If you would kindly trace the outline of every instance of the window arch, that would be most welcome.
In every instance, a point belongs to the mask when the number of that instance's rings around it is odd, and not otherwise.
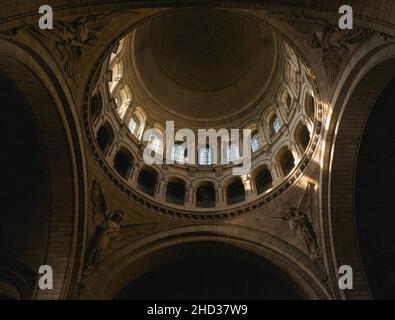
[[[282,126],[282,123],[280,119],[277,115],[278,114],[274,114],[271,118],[269,124],[270,124],[270,128],[271,130],[273,135],[277,134],[280,130]]]
[[[124,178],[124,179],[128,179],[129,176],[133,165],[133,157],[131,153],[127,150],[123,148],[122,147],[116,154],[114,158],[114,168],[118,174]]]
[[[157,154],[162,154],[163,152],[163,142],[162,137],[157,128],[155,134],[154,132],[150,133],[149,137],[148,138],[148,143],[147,145],[150,150],[155,152]]]
[[[138,189],[149,195],[154,196],[155,194],[156,189],[158,181],[158,176],[157,172],[153,169],[149,167],[144,167],[140,172],[138,177],[137,182]]]
[[[143,135],[144,132],[147,119],[147,115],[145,111],[142,107],[138,106],[135,111],[134,114],[139,122],[139,126],[136,132],[135,136],[139,139],[141,139]]]
[[[310,133],[308,129],[305,124],[300,124],[296,130],[295,131],[295,140],[299,146],[302,151],[305,151],[310,141]]]
[[[139,106],[137,106],[132,112],[128,121],[128,126],[129,130],[136,138],[140,140],[143,135],[147,118],[145,111]]]
[[[281,104],[285,106],[286,111],[288,114],[291,110],[292,104],[293,99],[291,94],[288,90],[287,88],[284,88],[281,95]]]
[[[130,90],[127,86],[123,86],[121,90],[119,92],[116,98],[117,110],[118,115],[122,121],[130,104],[131,98]]]
[[[196,190],[196,207],[200,207],[204,208],[215,207],[216,203],[216,191],[213,183],[208,181],[201,183]]]
[[[278,156],[278,162],[280,166],[283,176],[285,176],[289,174],[291,172],[295,165],[295,160],[293,155],[291,151],[286,147],[281,150]]]
[[[113,142],[114,138],[114,133],[111,127],[108,123],[104,123],[99,129],[96,136],[97,142],[103,154],[105,155],[108,153],[109,149]]]
[[[255,152],[262,148],[263,144],[262,143],[262,138],[258,130],[256,129],[252,131],[251,138],[251,148],[252,152]]]
[[[240,178],[237,178],[229,184],[226,189],[227,200],[227,204],[229,205],[245,201],[245,191],[244,186]]]
[[[132,116],[129,121],[128,126],[129,132],[133,134],[134,135],[136,135],[138,128],[139,127],[138,120],[137,120]]]
[[[103,105],[102,98],[100,93],[98,93],[93,96],[91,106],[91,113],[92,121],[95,121],[100,115],[103,109]]]
[[[182,179],[175,178],[173,179],[167,183],[166,189],[166,193],[165,197],[166,201],[172,203],[176,204],[183,205],[185,204],[186,188],[185,180],[184,182]]]
[[[272,187],[272,183],[273,181],[272,176],[270,172],[266,166],[265,166],[261,168],[260,168],[256,174],[255,177],[255,183],[258,195],[266,191]]]

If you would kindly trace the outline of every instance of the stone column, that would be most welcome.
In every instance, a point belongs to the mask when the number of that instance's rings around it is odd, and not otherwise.
[[[255,196],[256,194],[254,186],[252,179],[249,175],[242,177],[242,184],[243,182],[245,192],[246,200],[248,200]]]
[[[273,163],[268,168],[271,174],[273,182],[272,183],[273,187],[277,186],[281,181],[281,179],[282,175],[281,170],[277,164]]]
[[[216,190],[216,207],[221,208],[225,207],[226,205],[226,201],[225,192],[222,186],[218,186]]]
[[[118,148],[116,144],[112,144],[109,149],[106,155],[105,155],[107,162],[108,163],[112,165],[116,154],[118,152]]]
[[[192,187],[188,187],[186,191],[186,200],[185,207],[190,208],[195,207],[195,191]]]
[[[137,165],[136,167],[135,165],[132,173],[131,176],[131,182],[133,186],[137,187],[137,183],[139,174],[140,174],[141,168]]]
[[[166,187],[167,184],[165,180],[161,179],[158,183],[157,189],[155,195],[155,199],[161,201],[165,201],[165,197]]]

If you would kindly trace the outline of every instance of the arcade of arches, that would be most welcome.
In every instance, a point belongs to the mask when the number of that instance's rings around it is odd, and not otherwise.
[[[337,28],[338,9],[332,0],[302,1],[292,7],[288,1],[206,2],[162,1],[160,6],[150,1],[58,0],[54,1],[55,22],[52,31],[37,28],[37,1],[21,1],[0,11],[0,94],[2,113],[0,130],[5,152],[0,159],[4,168],[0,238],[0,299],[390,299],[395,299],[395,222],[391,200],[395,177],[393,168],[395,120],[395,4],[392,0],[354,1],[354,29],[342,31]],[[54,271],[54,289],[42,291],[35,282],[40,265],[50,265]],[[337,284],[341,265],[352,265],[354,290],[341,290]],[[236,138],[227,133],[232,129],[249,129],[252,138],[248,151],[243,148],[243,134]],[[214,129],[218,134],[217,142],[197,140],[199,129]],[[248,174],[234,175],[246,154],[251,153],[251,168]],[[174,122],[174,140],[166,139],[168,120]],[[164,162],[149,164],[144,159],[145,153]]]

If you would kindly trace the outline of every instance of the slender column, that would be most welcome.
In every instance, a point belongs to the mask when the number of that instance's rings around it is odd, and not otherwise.
[[[155,195],[155,199],[158,200],[163,201],[165,200],[165,196],[166,186],[167,184],[165,180],[160,180],[158,183],[157,191]]]
[[[186,191],[186,201],[185,206],[189,208],[194,207],[195,205],[195,200],[194,202],[195,196],[195,191],[192,187],[188,187]]]
[[[255,189],[253,185],[253,182],[250,176],[247,175],[242,178],[242,180],[244,187],[246,198],[246,200],[250,199],[256,195]]]
[[[225,192],[222,186],[218,186],[216,192],[216,207],[221,208],[226,206],[226,203]]]

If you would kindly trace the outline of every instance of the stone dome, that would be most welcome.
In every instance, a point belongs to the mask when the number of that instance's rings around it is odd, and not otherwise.
[[[271,79],[276,65],[276,42],[274,34],[263,25],[244,15],[233,11],[218,9],[201,8],[178,10],[158,16],[135,30],[132,46],[133,70],[141,84],[148,105],[155,105],[173,116],[196,121],[207,122],[226,119],[243,111],[260,96]]]

